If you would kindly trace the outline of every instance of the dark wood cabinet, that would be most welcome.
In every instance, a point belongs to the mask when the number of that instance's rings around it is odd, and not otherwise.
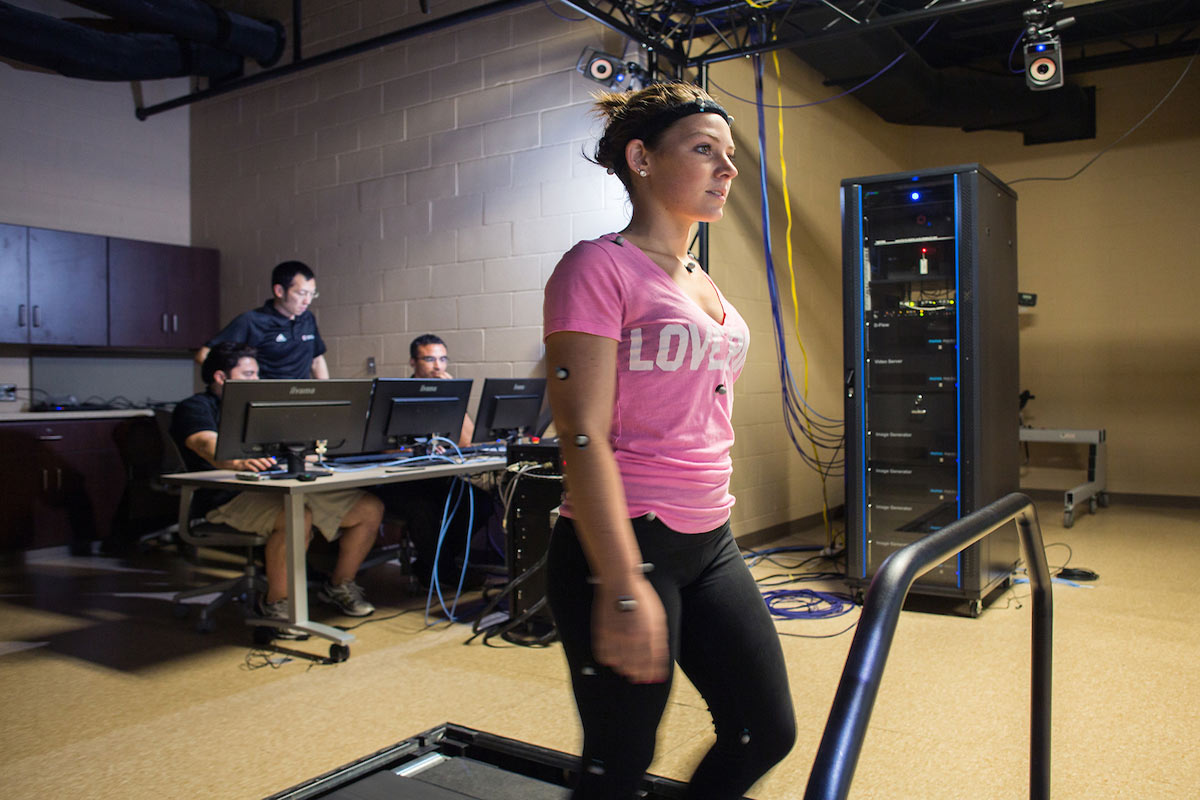
[[[29,343],[40,345],[87,345],[102,346],[108,344],[107,317],[107,242],[105,237],[62,231],[28,228],[29,319]]]
[[[116,238],[110,238],[108,260],[109,278],[108,311],[110,346],[126,347],[175,348],[197,348],[218,331],[219,312],[218,305],[218,253],[214,250]]]
[[[215,249],[191,247],[13,225],[0,223],[0,343],[66,346],[101,346],[155,349],[198,349],[219,330],[219,253]]]
[[[22,226],[0,224],[0,312],[0,343],[27,343],[29,339],[28,239],[28,229]]]
[[[20,455],[0,462],[0,477],[6,489],[0,499],[0,550],[10,551],[69,544],[74,549],[87,549],[94,540],[108,538],[125,486],[125,471],[116,440],[120,426],[131,424],[129,418],[0,423],[0,452]]]

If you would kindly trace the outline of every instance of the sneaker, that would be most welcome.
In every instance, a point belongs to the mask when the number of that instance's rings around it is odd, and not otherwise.
[[[336,585],[326,582],[317,593],[320,600],[336,607],[345,615],[357,617],[367,616],[375,612],[375,607],[365,599],[364,591],[354,580],[345,583]]]
[[[256,609],[259,617],[265,619],[287,621],[289,617],[287,597],[269,604],[261,595],[257,600]],[[274,638],[294,640],[305,640],[309,638],[308,634],[295,628],[268,626],[272,629]]]

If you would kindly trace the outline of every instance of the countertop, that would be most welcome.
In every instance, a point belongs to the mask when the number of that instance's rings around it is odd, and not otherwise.
[[[9,422],[31,422],[53,420],[70,420],[116,418],[122,418],[142,416],[153,416],[153,410],[142,408],[133,408],[129,409],[99,410],[59,411],[37,412],[0,412],[0,423]]]

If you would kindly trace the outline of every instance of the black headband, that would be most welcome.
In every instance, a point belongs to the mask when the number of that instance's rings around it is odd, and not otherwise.
[[[731,127],[734,119],[727,111],[714,101],[697,99],[668,108],[649,118],[642,127],[645,133],[634,138],[649,140],[678,120],[690,115],[704,113],[713,113],[722,117]]]

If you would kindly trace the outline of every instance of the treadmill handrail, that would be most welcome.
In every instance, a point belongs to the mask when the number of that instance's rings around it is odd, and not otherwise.
[[[883,563],[870,584],[863,603],[863,609],[806,788],[804,800],[844,800],[848,794],[903,603],[914,581],[932,568],[1015,519],[1027,564],[1032,592],[1032,636],[1030,770],[1030,797],[1034,800],[1048,800],[1050,787],[1051,672],[1052,660],[1052,603],[1051,580],[1036,510],[1030,497],[1014,492],[893,553]]]

